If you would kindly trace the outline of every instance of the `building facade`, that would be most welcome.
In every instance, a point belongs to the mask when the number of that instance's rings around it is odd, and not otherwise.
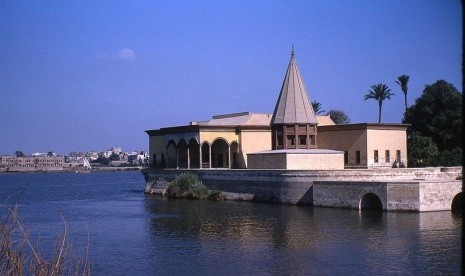
[[[0,156],[0,164],[6,171],[15,172],[38,171],[62,171],[64,167],[64,157],[60,156],[29,156],[25,157],[5,156]]]
[[[292,50],[291,57],[273,114],[268,114],[245,112],[213,116],[211,120],[202,122],[191,122],[189,125],[156,129],[146,131],[149,137],[149,157],[151,167],[165,168],[209,169],[213,168],[248,169],[248,155],[253,155],[254,168],[282,168],[274,164],[264,164],[279,156],[270,151],[286,151],[289,157],[300,162],[284,168],[304,169],[345,168],[361,168],[390,167],[407,163],[406,132],[408,125],[402,124],[357,124],[337,125],[327,116],[316,116],[295,59],[294,51]],[[318,162],[318,155],[312,162],[305,154],[318,154],[328,156],[324,161]],[[269,161],[259,160],[258,153],[262,153]],[[344,161],[342,166],[342,157],[334,159],[335,154],[341,154],[344,153]]]

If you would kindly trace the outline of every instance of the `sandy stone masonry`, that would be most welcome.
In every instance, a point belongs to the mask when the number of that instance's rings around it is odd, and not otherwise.
[[[222,169],[200,170],[167,170],[147,169],[143,170],[148,188],[161,179],[171,181],[180,173],[187,172],[196,173],[209,188],[233,193],[252,194],[255,201],[272,202],[279,203],[360,209],[361,198],[368,193],[374,194],[381,200],[383,209],[390,211],[427,211],[450,210],[452,201],[462,190],[462,182],[455,179],[462,174],[462,167],[452,167],[454,168],[390,169],[359,169],[330,171],[282,170],[228,170]]]

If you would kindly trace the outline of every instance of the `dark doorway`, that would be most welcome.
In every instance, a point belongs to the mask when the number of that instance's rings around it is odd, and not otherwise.
[[[451,204],[451,208],[452,212],[457,213],[463,212],[463,203],[464,199],[463,196],[463,192],[460,192],[454,197]]]
[[[196,139],[192,138],[191,138],[189,142],[189,150],[188,148],[190,155],[190,168],[200,168],[200,158],[199,145]]]
[[[228,166],[228,164],[226,160],[225,161],[225,157],[228,157],[229,149],[229,147],[227,143],[224,139],[220,138],[221,139],[216,139],[213,143],[211,147],[212,157],[212,167],[215,168],[223,168]]]
[[[209,159],[210,155],[210,147],[208,143],[206,142],[205,141],[202,145],[202,168],[208,168],[210,167],[210,163]]]
[[[215,167],[222,168],[224,167],[223,164],[224,157],[223,154],[217,154],[217,163]]]
[[[372,193],[367,193],[361,198],[360,203],[360,210],[383,210],[383,206],[381,200],[376,194]]]
[[[358,166],[361,162],[361,155],[360,151],[356,151],[356,163]]]

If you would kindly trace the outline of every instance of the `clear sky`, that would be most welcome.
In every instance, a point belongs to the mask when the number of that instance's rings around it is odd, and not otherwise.
[[[401,123],[404,108],[402,91],[394,81],[401,74],[409,75],[409,105],[421,95],[425,85],[444,79],[461,91],[462,12],[460,0],[324,1],[41,1],[15,1],[5,0],[0,2],[0,154],[13,154],[16,149],[26,153],[54,151],[63,154],[75,151],[102,150],[120,145],[125,151],[148,150],[148,137],[144,130],[186,124],[190,121],[209,120],[212,115],[246,111],[272,113],[276,102],[290,57],[291,46],[295,45],[296,59],[311,99],[320,102],[326,111],[334,108],[344,110],[354,122],[376,122],[378,109],[375,101],[362,99],[373,84],[386,83],[396,95],[383,104],[382,122]]]

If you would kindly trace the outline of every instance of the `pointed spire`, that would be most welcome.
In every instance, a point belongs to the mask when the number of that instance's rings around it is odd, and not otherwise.
[[[292,46],[291,57],[279,96],[273,115],[271,122],[271,124],[317,124],[316,116],[311,104],[302,78],[295,59],[294,45]]]

